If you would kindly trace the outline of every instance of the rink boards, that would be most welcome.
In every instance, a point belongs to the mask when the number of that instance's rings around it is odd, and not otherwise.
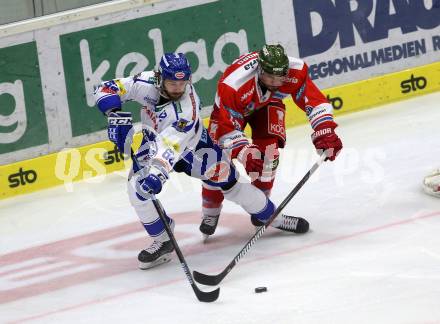
[[[0,199],[11,197],[44,189],[59,185],[65,185],[67,191],[72,190],[72,182],[83,180],[94,182],[98,182],[108,173],[127,168],[131,164],[129,159],[124,157],[117,151],[112,143],[105,141],[77,148],[65,149],[60,152],[18,162],[0,167],[1,180],[0,185]],[[334,107],[336,116],[343,114],[362,110],[399,100],[440,90],[440,62],[427,65],[335,87],[323,90]],[[291,100],[287,100],[286,128],[307,122],[305,113],[295,106]],[[139,135],[136,136],[135,145],[139,142]]]

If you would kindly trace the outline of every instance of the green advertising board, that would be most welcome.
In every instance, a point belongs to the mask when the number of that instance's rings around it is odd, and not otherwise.
[[[19,150],[48,143],[48,133],[44,107],[40,73],[36,44],[34,41],[0,49],[0,154]]]
[[[179,51],[187,54],[193,69],[193,79],[204,106],[211,106],[214,99],[216,83],[223,70],[240,54],[262,46],[265,40],[260,1],[246,1],[222,0],[183,9],[172,11],[66,34],[60,36],[61,49],[62,53],[73,136],[78,136],[98,131],[105,128],[106,122],[102,115],[97,109],[93,109],[93,87],[102,81],[135,74],[141,71],[155,69],[163,52]],[[139,119],[138,105],[129,104],[125,106],[134,113],[135,118]]]

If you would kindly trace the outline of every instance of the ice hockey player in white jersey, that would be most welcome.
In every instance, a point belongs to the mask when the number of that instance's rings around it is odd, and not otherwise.
[[[187,58],[181,53],[166,53],[161,58],[158,71],[145,71],[135,76],[107,81],[97,87],[94,94],[97,107],[108,117],[108,136],[121,152],[130,155],[133,131],[131,112],[121,112],[122,102],[135,101],[142,105],[141,116],[143,138],[136,156],[143,170],[133,169],[129,177],[128,190],[130,201],[148,234],[154,239],[152,245],[141,251],[138,256],[140,269],[145,269],[169,261],[174,248],[166,232],[165,227],[151,201],[152,195],[160,192],[172,171],[183,172],[190,176],[198,178],[210,185],[221,189],[225,198],[238,204],[251,215],[264,223],[274,212],[275,206],[260,190],[248,183],[238,182],[238,173],[228,157],[212,140],[203,125],[199,114],[201,105],[200,100],[191,81],[191,70]],[[281,230],[298,233],[308,232],[309,224],[304,218],[281,215],[271,224]],[[174,229],[174,220],[166,216],[170,226]]]
[[[432,172],[424,178],[423,183],[423,188],[426,193],[433,196],[438,197],[440,198],[440,169],[437,169]]]

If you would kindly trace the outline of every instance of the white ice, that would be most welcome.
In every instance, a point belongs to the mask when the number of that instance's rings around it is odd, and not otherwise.
[[[440,92],[337,118],[340,127],[336,130],[344,142],[344,150],[335,162],[324,163],[285,209],[286,213],[307,218],[311,224],[311,231],[305,235],[290,235],[269,229],[223,281],[218,301],[208,304],[197,301],[176,257],[171,263],[145,271],[137,269],[137,253],[150,242],[127,201],[124,174],[115,174],[90,182],[74,183],[72,193],[62,187],[0,201],[0,323],[293,323],[440,323],[440,200],[423,194],[421,187],[423,176],[440,165],[440,147],[438,135],[440,116]],[[213,274],[221,271],[252,235],[253,229],[245,213],[231,203],[226,203],[217,234],[204,246],[198,231],[201,200],[199,182],[174,173],[173,178],[160,198],[168,213],[175,216],[177,237],[191,269]],[[288,131],[288,147],[284,150],[272,198],[279,204],[317,158],[310,141],[310,126],[299,126]],[[255,294],[254,287],[267,286],[267,293]],[[205,291],[213,288],[201,286]]]

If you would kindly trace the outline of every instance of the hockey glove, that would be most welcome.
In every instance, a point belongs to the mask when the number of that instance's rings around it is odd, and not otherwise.
[[[168,173],[163,169],[155,166],[151,166],[145,178],[141,178],[139,181],[142,192],[148,194],[146,195],[156,194],[160,193],[164,184],[168,178]]]
[[[132,138],[134,130],[133,129],[131,112],[125,112],[117,111],[115,112],[110,112],[108,116],[108,136],[109,140],[115,144],[120,152],[123,153],[125,152],[124,147],[127,138],[129,138],[129,147],[131,146]]]
[[[264,156],[256,144],[248,144],[241,149],[236,158],[242,163],[248,175],[253,172],[260,174],[262,173],[264,161]]]
[[[341,150],[343,146],[341,141],[337,134],[333,131],[337,126],[336,122],[331,121],[329,122],[325,122],[317,126],[314,132],[311,136],[312,141],[315,147],[319,154],[323,151],[326,151],[327,156],[325,160],[329,160],[334,161],[337,156]]]

